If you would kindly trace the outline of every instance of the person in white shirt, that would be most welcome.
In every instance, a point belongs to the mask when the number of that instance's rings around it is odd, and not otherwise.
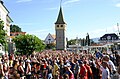
[[[114,64],[110,59],[108,55],[106,55],[103,57],[103,61],[106,61],[109,67],[109,69],[111,73],[111,74],[115,74],[117,70],[116,69],[115,65]]]
[[[110,71],[109,71],[107,62],[103,61],[101,65],[100,69],[102,72],[102,79],[110,79]]]
[[[27,65],[26,74],[26,78],[29,79],[30,79],[31,73],[31,69],[30,60],[26,60]]]

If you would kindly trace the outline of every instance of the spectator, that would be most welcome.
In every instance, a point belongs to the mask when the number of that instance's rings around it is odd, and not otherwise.
[[[80,67],[80,71],[79,76],[80,74],[80,79],[88,79],[88,73],[87,75],[88,72],[82,61],[79,62]]]
[[[19,65],[17,69],[18,69],[18,73],[20,74],[20,79],[24,79],[24,74],[23,61],[21,60],[19,60]]]
[[[87,71],[88,76],[88,79],[93,79],[93,75],[91,67],[88,65],[88,61],[86,59],[84,62],[84,66],[85,66],[88,72]]]
[[[102,72],[102,79],[110,79],[110,71],[109,71],[107,62],[105,62],[103,61],[100,68]]]
[[[31,66],[29,58],[28,60],[26,60],[27,65],[26,72],[26,79],[30,79],[31,75]]]

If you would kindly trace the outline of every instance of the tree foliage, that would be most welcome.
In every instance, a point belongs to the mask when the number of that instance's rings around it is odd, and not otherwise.
[[[90,38],[88,33],[87,33],[85,45],[88,46],[90,46]]]
[[[80,40],[81,42],[81,46],[86,46],[85,42],[86,42],[85,38],[84,38]]]
[[[4,23],[1,19],[0,22],[0,43],[3,45],[5,45],[6,41],[6,33],[4,29],[3,30],[4,26]]]
[[[68,45],[75,45],[76,43],[76,39],[72,39],[68,41],[67,44]]]
[[[24,54],[28,54],[26,55],[31,54],[35,51],[42,51],[45,47],[45,46],[42,41],[43,40],[41,40],[37,37],[36,36],[27,34],[28,35],[22,35],[16,36],[13,40],[15,43],[17,51],[21,53],[23,55]]]
[[[81,39],[78,39],[78,40],[78,44],[82,46],[86,46],[86,45],[90,46],[91,42],[88,34],[86,37],[86,40],[85,38]],[[68,41],[67,40],[67,45],[76,45],[76,41],[77,39],[72,39]]]
[[[10,25],[10,32],[22,32],[20,27],[17,25]]]
[[[56,43],[51,43],[46,45],[46,49],[54,49],[56,45],[54,44]]]

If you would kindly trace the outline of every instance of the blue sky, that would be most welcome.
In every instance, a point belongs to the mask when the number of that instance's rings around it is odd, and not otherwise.
[[[117,23],[120,23],[120,0],[63,0],[62,3],[63,12],[65,21],[67,24],[67,31],[66,31],[68,39],[73,39],[77,37],[80,38],[85,38],[86,34],[89,33],[90,37],[91,38],[100,37],[106,33],[113,33],[113,32],[117,33],[118,31],[117,27]],[[13,20],[14,21],[13,24],[15,24],[21,27],[22,29],[22,31],[24,31],[30,34],[33,34],[44,40],[48,33],[55,34],[55,26],[54,24],[57,19],[58,13],[59,12],[60,0],[3,0],[4,2],[4,4],[10,12],[10,16]]]

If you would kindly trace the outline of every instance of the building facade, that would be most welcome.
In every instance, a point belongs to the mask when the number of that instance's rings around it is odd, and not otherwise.
[[[113,48],[115,50],[120,50],[120,40],[118,35],[114,33],[108,33],[110,34],[106,34],[101,37],[100,36],[99,43],[102,44],[108,48],[106,49],[110,48]]]
[[[20,35],[25,35],[27,33],[25,32],[10,32],[10,34],[9,39],[10,37],[9,41],[12,42],[12,39],[17,36]]]
[[[67,45],[66,40],[66,24],[64,20],[62,12],[62,8],[60,6],[60,9],[58,17],[56,23],[55,21],[55,25],[56,39],[56,50],[66,50],[66,43]]]
[[[99,41],[102,43],[108,43],[106,42],[114,43],[118,41],[119,41],[119,36],[114,33],[109,33],[111,34],[106,34],[101,37],[100,37]]]
[[[55,43],[55,35],[51,35],[50,32],[45,39],[44,41],[46,45],[47,44]]]
[[[4,5],[3,1],[0,0],[0,18],[4,23],[4,30],[6,30],[7,34],[7,36],[10,36],[10,23],[13,22],[11,18],[9,17],[9,13],[10,13]]]
[[[2,0],[0,0],[0,20],[4,22],[4,28],[3,28],[6,31],[6,34],[8,38],[6,38],[8,43],[10,39],[9,36],[10,36],[10,23],[13,22],[12,19],[10,18],[9,13],[10,13],[8,10],[5,6]],[[0,49],[0,52],[1,54],[6,53],[6,48],[5,48],[6,47],[1,45],[0,47],[2,46],[2,49]],[[2,52],[2,53],[1,52]]]

